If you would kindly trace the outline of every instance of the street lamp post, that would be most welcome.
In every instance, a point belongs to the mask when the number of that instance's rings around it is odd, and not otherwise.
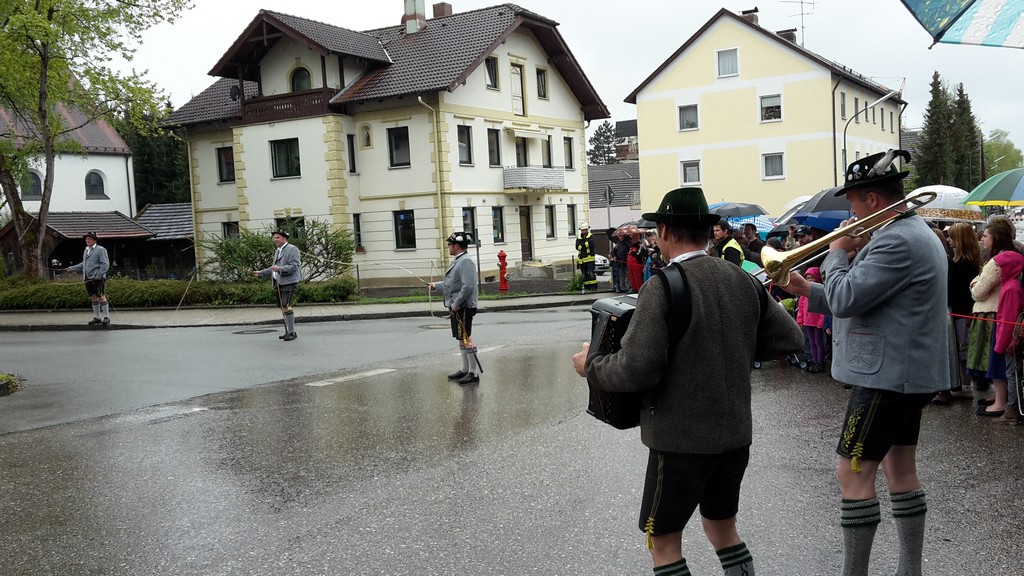
[[[842,162],[842,169],[845,171],[848,165],[847,154],[847,130],[851,122],[859,115],[866,112],[881,103],[887,100],[898,93],[900,89],[895,89],[871,103],[862,109],[856,112],[847,122],[844,128],[843,137]]]

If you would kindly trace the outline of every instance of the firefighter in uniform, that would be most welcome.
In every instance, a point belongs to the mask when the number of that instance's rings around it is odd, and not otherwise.
[[[581,272],[583,280],[582,289],[584,293],[588,290],[597,291],[597,285],[594,240],[589,228],[589,224],[585,222],[581,224],[575,246],[578,253],[578,266]]]

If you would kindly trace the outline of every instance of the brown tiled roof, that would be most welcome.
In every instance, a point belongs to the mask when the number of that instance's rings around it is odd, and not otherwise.
[[[47,227],[53,230],[56,235],[65,239],[80,238],[89,232],[94,232],[98,237],[101,244],[105,238],[148,238],[154,235],[152,231],[117,211],[110,212],[50,212],[47,216]]]
[[[241,113],[241,106],[240,99],[236,100],[231,98],[231,88],[237,85],[237,81],[229,78],[219,78],[216,82],[182,106],[171,113],[165,121],[165,125],[186,125],[240,117]],[[258,91],[258,84],[253,81],[244,81],[245,98],[257,97]]]
[[[59,102],[55,107],[54,112],[60,119],[66,129],[75,128],[62,137],[78,142],[86,153],[131,155],[131,150],[117,132],[102,118],[88,120],[87,116],[79,110],[67,106]],[[17,118],[8,110],[0,109],[0,138],[22,142],[22,136],[33,132],[23,118]]]
[[[211,71],[212,75],[232,76],[232,80],[222,79],[171,114],[167,124],[185,125],[240,117],[240,105],[223,96],[236,81],[237,70],[231,59],[245,44],[255,25],[264,19],[290,34],[295,33],[311,47],[344,54],[357,52],[378,65],[333,98],[332,103],[350,103],[405,95],[454,90],[517,28],[524,27],[532,32],[549,55],[549,60],[565,80],[581,104],[587,120],[607,118],[610,114],[556,29],[558,23],[513,4],[503,4],[428,20],[424,28],[413,34],[406,34],[404,26],[393,26],[360,33],[320,22],[263,10]],[[256,85],[245,82],[246,97],[256,95]],[[265,50],[252,48],[256,52],[245,52],[257,62]],[[256,79],[255,67],[244,77]],[[380,46],[381,54],[374,53],[374,46]]]
[[[147,229],[155,233],[155,237],[149,239],[154,241],[163,240],[192,239],[194,235],[192,204],[188,203],[174,203],[170,204],[149,204],[136,216],[135,220]]]
[[[391,58],[379,41],[374,36],[321,22],[276,12],[263,10],[262,12],[277,18],[283,24],[334,53],[362,57],[376,62],[387,63],[393,62]]]

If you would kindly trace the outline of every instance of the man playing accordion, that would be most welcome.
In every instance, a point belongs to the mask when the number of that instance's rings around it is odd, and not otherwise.
[[[710,213],[701,188],[679,188],[666,194],[656,212],[643,214],[643,218],[657,223],[658,241],[665,259],[683,270],[688,302],[673,302],[662,275],[655,275],[640,288],[635,311],[617,352],[588,355],[589,343],[572,358],[576,371],[595,387],[612,392],[646,392],[640,418],[642,442],[650,449],[639,523],[652,554],[655,575],[669,576],[690,574],[682,553],[682,530],[698,506],[704,531],[717,553],[727,576],[754,575],[752,556],[736,530],[740,486],[748,463],[752,432],[750,371],[754,360],[778,357],[803,349],[803,335],[786,311],[766,295],[761,284],[735,264],[708,256],[705,250],[711,228],[720,218]],[[685,334],[673,334],[669,321],[674,307],[689,304],[690,318]]]

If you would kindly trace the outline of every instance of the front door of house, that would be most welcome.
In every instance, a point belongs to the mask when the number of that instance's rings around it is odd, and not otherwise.
[[[529,206],[519,206],[522,259],[524,262],[532,260],[532,220]]]

